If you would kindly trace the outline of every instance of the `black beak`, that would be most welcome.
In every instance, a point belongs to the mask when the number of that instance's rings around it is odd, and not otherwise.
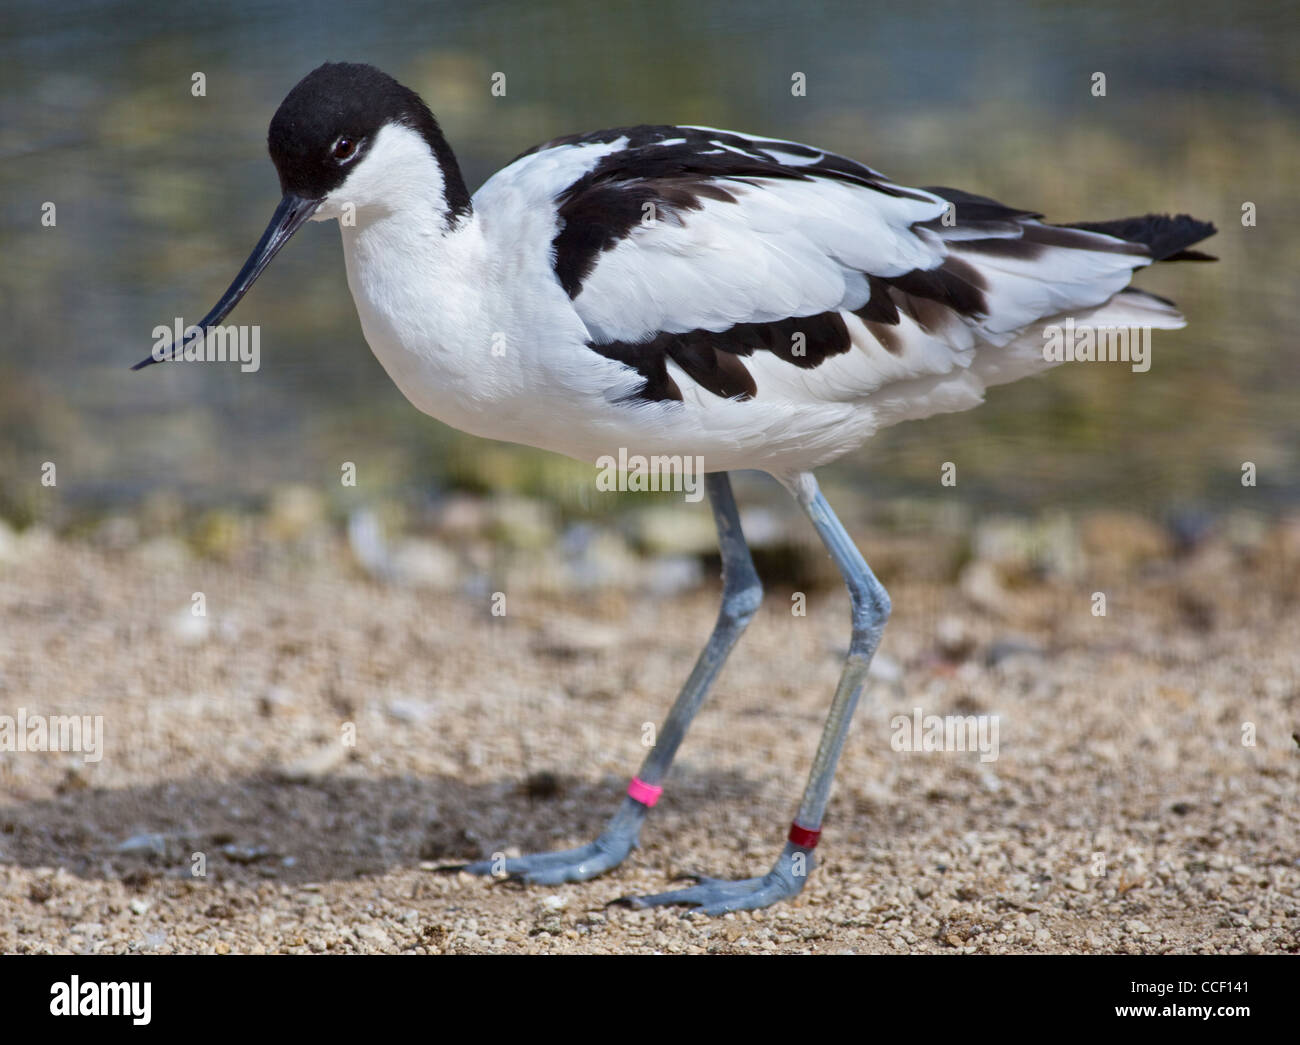
[[[275,256],[297,229],[313,215],[322,201],[305,199],[286,192],[274,213],[269,224],[252,253],[230,286],[218,302],[197,325],[205,332],[211,326],[219,324],[235,307]],[[134,371],[149,365],[179,356],[188,345],[200,339],[196,337],[180,345],[173,345],[162,351],[155,349],[155,353],[133,366]]]

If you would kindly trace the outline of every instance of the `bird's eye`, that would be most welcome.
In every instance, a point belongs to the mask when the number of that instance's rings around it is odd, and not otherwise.
[[[351,158],[355,153],[357,148],[357,144],[356,140],[348,137],[340,137],[335,143],[332,149],[332,154],[335,159],[340,161],[344,161]]]

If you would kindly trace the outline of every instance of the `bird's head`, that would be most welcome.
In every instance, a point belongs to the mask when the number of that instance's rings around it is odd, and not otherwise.
[[[282,198],[258,244],[228,290],[198,326],[204,329],[220,323],[235,307],[286,242],[306,221],[339,219],[347,224],[362,224],[377,215],[419,208],[444,229],[452,229],[471,209],[470,198],[454,156],[428,107],[416,93],[373,66],[351,63],[326,63],[309,73],[288,94],[272,118],[268,134],[268,150],[279,175]],[[136,365],[134,370],[181,353],[179,344]]]
[[[344,217],[347,208],[392,210],[400,208],[406,197],[439,198],[448,225],[469,210],[469,198],[453,155],[431,111],[416,93],[369,64],[325,63],[302,79],[282,102],[269,125],[268,148],[284,194],[314,204],[313,221]]]

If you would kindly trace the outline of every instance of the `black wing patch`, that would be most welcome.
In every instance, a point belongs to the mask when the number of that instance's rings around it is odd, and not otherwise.
[[[699,386],[720,397],[747,400],[757,396],[756,384],[741,359],[765,350],[802,369],[814,368],[830,357],[847,352],[851,343],[847,328],[838,310],[815,315],[789,318],[771,323],[741,323],[721,332],[696,330],[685,333],[661,333],[647,342],[592,343],[590,347],[603,356],[625,363],[646,378],[646,384],[629,398],[644,401],[682,401],[681,390],[666,369],[669,358]]]
[[[576,297],[600,254],[616,245],[637,225],[649,219],[680,218],[681,213],[700,209],[703,198],[735,203],[735,197],[724,188],[711,182],[679,176],[665,176],[628,183],[591,184],[575,191],[581,182],[575,184],[560,197],[559,214],[563,226],[553,241],[556,275],[569,297]]]
[[[726,190],[726,181],[741,182],[757,178],[808,181],[820,178],[856,184],[892,197],[925,201],[929,198],[895,186],[877,172],[853,160],[797,144],[742,136],[734,133],[664,125],[643,125],[558,138],[523,155],[551,148],[584,144],[608,144],[626,138],[624,147],[601,158],[595,167],[561,192],[556,199],[560,229],[554,242],[556,274],[569,297],[576,297],[601,254],[619,243],[648,216],[680,220],[684,213],[701,208],[703,198],[734,203],[735,197]],[[796,165],[780,162],[780,153],[811,161]]]

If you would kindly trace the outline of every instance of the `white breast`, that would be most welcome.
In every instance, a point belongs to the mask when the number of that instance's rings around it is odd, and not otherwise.
[[[640,383],[634,374],[586,348],[587,332],[551,271],[548,248],[554,233],[543,217],[525,208],[513,215],[476,213],[449,233],[411,220],[411,214],[372,216],[342,230],[348,282],[368,345],[400,390],[421,411],[470,434],[533,445],[589,460],[607,452],[607,432],[589,433],[590,425],[608,425],[619,412],[610,401]]]

